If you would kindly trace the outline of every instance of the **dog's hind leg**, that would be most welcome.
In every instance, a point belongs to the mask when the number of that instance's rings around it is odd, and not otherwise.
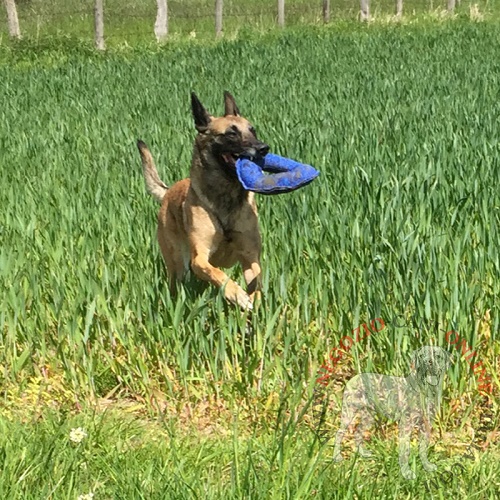
[[[362,457],[365,458],[372,456],[372,453],[364,447],[364,438],[363,433],[367,430],[373,425],[374,421],[373,415],[369,411],[365,411],[361,416],[360,421],[356,429],[355,436],[355,440],[357,447],[358,454]]]
[[[171,296],[175,296],[176,292],[177,283],[182,280],[189,265],[189,249],[184,247],[182,244],[172,245],[163,234],[164,233],[159,232],[158,239],[160,247],[167,271],[169,283],[169,288]]]
[[[342,427],[337,431],[335,440],[333,456],[333,460],[336,462],[341,462],[343,459],[341,452],[341,446],[347,427]]]
[[[341,445],[345,434],[349,426],[352,422],[356,416],[357,412],[357,408],[351,404],[352,402],[348,395],[344,395],[340,420],[339,430],[337,431],[334,445],[333,460],[339,462],[343,460],[341,453]]]

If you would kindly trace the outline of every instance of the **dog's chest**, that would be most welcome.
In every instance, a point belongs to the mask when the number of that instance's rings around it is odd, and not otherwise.
[[[221,237],[217,238],[217,243],[212,250],[211,255],[210,262],[214,265],[222,267],[231,267],[238,261],[242,254],[246,253],[249,248],[255,248],[260,246],[260,237],[258,227],[258,223],[256,213],[249,205],[246,209],[225,218],[217,217],[218,227]]]
[[[237,262],[240,253],[236,235],[234,235],[225,237],[216,247],[214,247],[210,253],[209,260],[211,264],[217,267],[230,268]]]
[[[253,225],[257,217],[257,212],[253,196],[253,193],[245,193],[245,197],[224,197],[210,200],[211,207],[211,212],[215,217],[227,243],[234,242],[236,233],[246,232],[251,225]]]

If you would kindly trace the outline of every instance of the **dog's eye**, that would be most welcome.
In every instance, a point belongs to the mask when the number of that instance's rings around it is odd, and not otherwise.
[[[232,128],[231,128],[225,132],[225,134],[227,137],[234,138],[238,137],[238,131],[236,129]]]
[[[250,126],[248,130],[250,130],[248,131],[256,137],[256,131],[254,127],[252,126]]]

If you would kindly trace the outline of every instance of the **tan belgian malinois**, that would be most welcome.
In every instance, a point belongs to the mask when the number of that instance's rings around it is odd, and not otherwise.
[[[232,95],[225,91],[224,96],[225,112],[223,117],[213,117],[208,113],[195,94],[191,94],[192,113],[198,134],[195,139],[190,174],[190,178],[179,181],[169,188],[160,179],[150,152],[142,140],[138,143],[147,190],[161,205],[158,217],[158,239],[169,276],[170,291],[174,294],[177,282],[182,279],[189,265],[196,276],[220,288],[224,287],[225,298],[246,310],[252,309],[255,296],[260,293],[260,260],[261,242],[254,193],[245,190],[239,182],[236,171],[236,160],[241,156],[253,159],[261,159],[269,150],[269,146],[258,140],[253,126],[240,113]],[[231,267],[237,262],[241,262],[247,287],[247,293],[220,269]]]

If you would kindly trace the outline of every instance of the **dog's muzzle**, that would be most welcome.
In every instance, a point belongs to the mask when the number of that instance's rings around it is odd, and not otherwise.
[[[235,167],[236,161],[240,158],[245,158],[250,160],[258,164],[263,164],[264,158],[268,153],[270,148],[266,143],[258,143],[253,145],[245,148],[241,153],[222,153],[221,155],[225,163],[230,166]]]

